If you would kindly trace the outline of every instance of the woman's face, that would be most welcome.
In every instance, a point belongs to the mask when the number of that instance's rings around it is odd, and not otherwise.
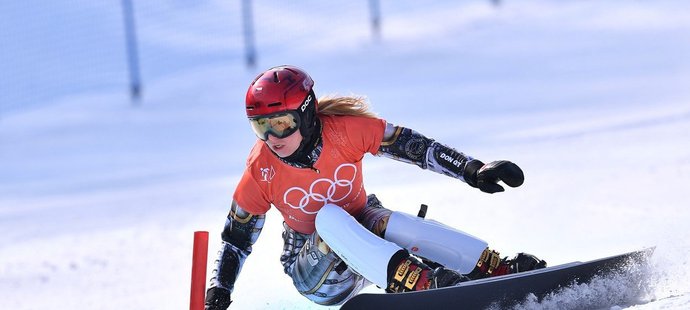
[[[269,134],[268,138],[265,142],[270,149],[280,157],[283,158],[287,157],[293,154],[298,148],[303,139],[301,135],[299,129],[292,134],[284,138],[277,138]]]

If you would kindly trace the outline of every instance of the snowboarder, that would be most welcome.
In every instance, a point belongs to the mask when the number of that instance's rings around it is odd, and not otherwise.
[[[221,236],[223,241],[206,296],[206,310],[228,309],[234,284],[263,227],[266,213],[273,204],[284,217],[282,266],[300,293],[319,305],[339,305],[371,283],[392,292],[414,291],[451,286],[463,281],[546,267],[546,262],[528,254],[520,253],[512,259],[502,258],[482,240],[438,222],[384,208],[375,195],[367,195],[363,187],[362,160],[366,153],[392,158],[461,180],[483,192],[492,193],[504,191],[499,181],[511,187],[520,186],[524,180],[523,172],[515,163],[503,160],[484,163],[408,128],[393,125],[374,115],[362,97],[329,97],[317,99],[313,90],[314,82],[306,72],[294,66],[285,65],[271,68],[259,75],[250,85],[246,95],[246,115],[258,139],[250,153],[245,171],[234,193],[231,208]]]

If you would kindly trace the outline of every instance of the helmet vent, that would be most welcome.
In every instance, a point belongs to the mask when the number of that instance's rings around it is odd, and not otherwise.
[[[282,105],[281,104],[283,103],[279,102],[273,102],[275,103],[271,103],[266,106],[271,107]]]
[[[278,76],[278,72],[276,71],[273,72],[274,78],[275,79],[273,79],[275,83],[279,83],[280,81],[279,77]]]

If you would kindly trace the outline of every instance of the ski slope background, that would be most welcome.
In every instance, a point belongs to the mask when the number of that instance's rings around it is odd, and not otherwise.
[[[651,270],[644,272],[650,284],[640,291],[618,292],[623,280],[614,279],[564,292],[543,303],[526,302],[524,308],[687,309],[690,305],[690,69],[690,4],[679,1],[506,1],[497,8],[484,1],[442,1],[421,5],[413,1],[383,1],[382,39],[371,39],[366,5],[304,1],[291,5],[257,1],[254,5],[260,68],[250,71],[243,66],[239,6],[227,1],[152,1],[138,8],[145,98],[134,108],[124,90],[126,72],[107,68],[123,65],[123,56],[113,57],[84,74],[95,74],[90,85],[81,73],[56,75],[65,61],[83,69],[80,55],[103,48],[104,38],[121,35],[118,4],[95,4],[90,1],[53,1],[48,8],[78,7],[81,14],[113,24],[107,28],[69,23],[73,16],[28,20],[34,27],[91,34],[91,41],[72,45],[73,36],[36,38],[37,45],[5,50],[0,61],[3,68],[0,123],[0,309],[187,309],[193,230],[210,230],[209,275],[231,198],[254,137],[244,117],[243,100],[247,85],[262,68],[288,63],[306,68],[316,80],[316,94],[365,94],[381,118],[414,129],[484,161],[508,159],[520,164],[527,177],[524,186],[490,196],[457,181],[391,160],[370,156],[365,159],[365,186],[389,208],[414,214],[421,202],[431,206],[427,216],[483,238],[504,256],[523,251],[536,254],[551,265],[592,259],[656,245]],[[237,281],[232,309],[324,309],[299,296],[278,262],[282,247],[280,214],[271,210],[261,236]],[[18,107],[7,85],[39,85],[47,81],[49,97],[26,93],[31,102]],[[22,21],[16,15],[37,2],[3,7],[3,27]],[[65,51],[64,57],[26,58],[39,49]],[[166,6],[169,15],[152,14],[154,6]],[[118,73],[119,83],[104,82]]]

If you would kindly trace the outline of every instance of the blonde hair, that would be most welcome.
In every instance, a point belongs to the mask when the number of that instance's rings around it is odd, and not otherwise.
[[[349,96],[345,97],[337,96],[325,96],[318,99],[317,113],[323,115],[340,115],[357,116],[373,118],[378,117],[375,113],[371,111],[370,107],[365,97],[359,96]]]

